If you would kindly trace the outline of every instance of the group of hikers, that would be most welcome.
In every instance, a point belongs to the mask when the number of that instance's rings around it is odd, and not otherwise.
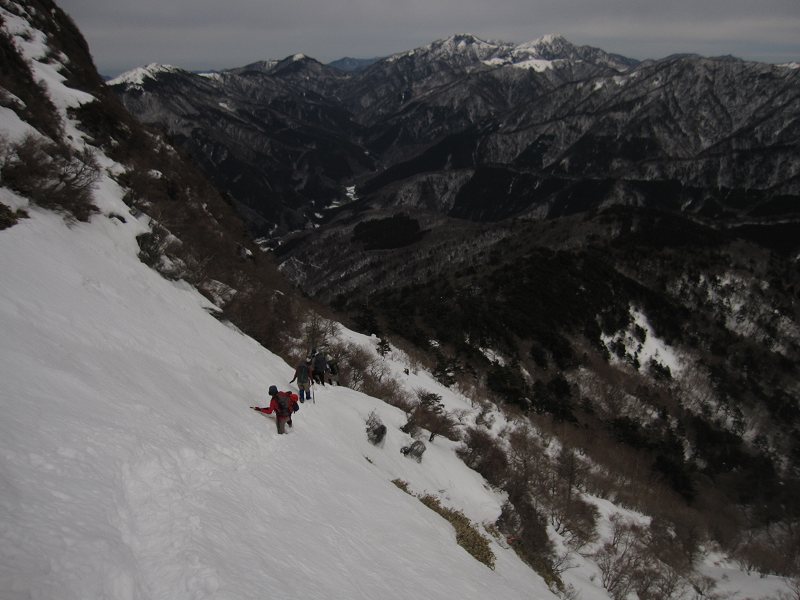
[[[312,400],[313,391],[312,386],[315,384],[325,385],[325,375],[331,371],[330,366],[323,352],[313,352],[306,357],[305,361],[297,366],[295,370],[294,376],[289,383],[297,382],[300,401]]]
[[[273,385],[269,387],[270,404],[268,408],[250,407],[262,413],[269,414],[275,413],[277,430],[280,435],[286,433],[286,427],[292,427],[292,415],[299,410],[299,403],[303,403],[307,400],[315,401],[313,386],[317,384],[324,386],[327,375],[329,376],[328,383],[332,385],[337,374],[336,364],[328,359],[323,352],[318,352],[315,348],[296,368],[293,377],[289,383],[297,382],[299,395],[292,392],[278,390],[277,386]]]

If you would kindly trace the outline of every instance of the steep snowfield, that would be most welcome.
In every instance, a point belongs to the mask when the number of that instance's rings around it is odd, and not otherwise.
[[[32,217],[0,233],[0,411],[0,598],[118,599],[383,598],[553,598],[541,579],[499,541],[491,539],[498,566],[493,572],[457,545],[451,524],[390,483],[397,478],[407,481],[412,492],[434,494],[481,525],[497,518],[502,500],[456,458],[453,443],[438,437],[419,464],[398,452],[411,439],[399,431],[405,415],[382,402],[345,388],[319,387],[315,404],[304,403],[288,436],[277,436],[273,421],[247,408],[266,399],[265,389],[272,383],[286,389],[293,369],[249,338],[210,316],[211,304],[187,286],[165,280],[137,260],[135,235],[145,229],[115,196],[113,183],[103,182],[102,212],[125,215],[125,221],[98,215],[89,224],[66,225],[58,215],[27,206]],[[778,578],[747,577],[719,559],[706,570],[739,598],[765,598],[781,584]],[[587,600],[609,598],[598,586],[596,567],[578,556],[564,578]],[[374,410],[389,428],[384,445],[375,448],[366,441],[364,421]],[[449,408],[458,408],[460,400],[419,371],[406,377],[408,388],[426,387],[443,394]],[[17,208],[27,203],[0,188],[0,201]],[[344,331],[348,339],[369,345],[369,338]],[[605,517],[620,510],[597,500]],[[401,374],[402,363],[389,362],[390,371]]]
[[[0,233],[0,327],[1,331],[0,512],[0,598],[121,598],[404,598],[417,591],[431,598],[549,597],[541,579],[496,543],[497,567],[493,572],[457,546],[451,525],[390,482],[395,478],[405,479],[413,491],[434,493],[478,522],[495,520],[502,500],[455,457],[452,443],[436,440],[419,464],[402,456],[398,449],[410,439],[397,429],[405,421],[402,412],[346,388],[321,388],[315,405],[304,404],[289,435],[278,437],[272,420],[247,408],[263,399],[270,383],[286,388],[292,368],[245,336],[208,315],[209,303],[190,288],[166,281],[137,260],[134,236],[143,226],[130,216],[125,223],[99,215],[90,223],[67,227],[59,216],[34,209],[31,218]],[[363,421],[375,409],[390,429],[383,448],[367,443]],[[115,212],[128,214],[121,202]]]

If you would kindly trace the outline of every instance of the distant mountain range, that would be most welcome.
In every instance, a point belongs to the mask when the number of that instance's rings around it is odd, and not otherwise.
[[[642,63],[551,35],[523,44],[485,41],[465,33],[382,59],[355,61],[348,59],[327,66],[301,53],[279,61],[265,61],[222,72],[196,74],[155,64],[110,81],[128,108],[144,122],[161,127],[196,160],[245,213],[258,233],[296,231],[324,219],[325,211],[346,201],[345,186],[358,185],[360,197],[396,195],[398,186],[405,190],[421,175],[460,179],[447,196],[419,194],[416,204],[441,204],[444,214],[494,220],[529,212],[559,214],[576,210],[558,191],[575,179],[610,182],[604,194],[580,201],[582,206],[620,200],[642,182],[681,190],[669,198],[669,205],[717,215],[754,210],[771,213],[789,197],[800,193],[797,126],[799,69],[732,59],[682,55]],[[489,167],[502,187],[516,180],[512,193],[488,206],[475,206],[469,195],[477,186],[496,197],[497,192],[482,174]],[[724,205],[730,195],[747,197],[734,208]],[[552,182],[543,188],[536,181]]]

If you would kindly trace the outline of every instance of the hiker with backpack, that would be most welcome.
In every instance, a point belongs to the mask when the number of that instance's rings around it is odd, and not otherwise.
[[[329,357],[328,361],[329,381],[329,385],[339,385],[338,380],[338,366],[337,361],[333,358]]]
[[[298,410],[297,395],[289,392],[280,392],[274,384],[269,389],[269,394],[271,397],[270,406],[267,408],[252,407],[257,411],[268,414],[276,413],[276,423],[278,434],[282,434],[286,433],[286,425],[292,428],[292,414]]]
[[[301,403],[312,399],[311,391],[312,379],[311,358],[307,357],[304,363],[299,364],[296,369],[290,384],[296,380],[299,391],[299,399]]]
[[[314,382],[324,386],[325,382],[325,376],[328,366],[325,355],[322,351],[316,353],[313,359],[312,377]]]

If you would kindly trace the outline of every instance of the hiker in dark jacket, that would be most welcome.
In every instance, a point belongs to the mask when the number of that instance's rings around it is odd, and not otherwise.
[[[269,393],[271,397],[270,406],[259,411],[270,415],[274,412],[276,416],[276,424],[278,433],[282,434],[286,433],[285,427],[287,424],[292,427],[292,415],[297,409],[297,395],[289,392],[279,392],[275,385],[269,387]]]
[[[338,385],[338,367],[337,363],[335,359],[328,359],[329,381],[329,385]]]
[[[300,402],[305,402],[305,400],[311,400],[312,369],[311,368],[311,358],[307,357],[304,363],[299,364],[295,371],[294,376],[290,382],[290,384],[297,381]]]
[[[325,380],[325,376],[327,369],[327,362],[323,352],[318,352],[313,359],[313,366],[312,373],[314,382],[324,386]]]

